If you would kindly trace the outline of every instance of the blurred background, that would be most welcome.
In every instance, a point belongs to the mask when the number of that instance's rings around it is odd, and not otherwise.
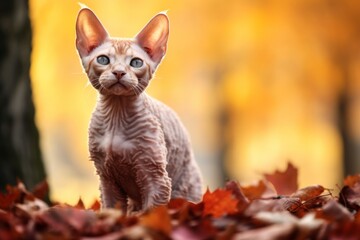
[[[99,1],[83,0],[96,14],[113,37],[132,37],[158,12],[168,10],[171,26],[167,55],[158,70],[147,92],[173,108],[179,115],[190,133],[197,160],[204,175],[205,185],[213,189],[222,185],[228,179],[236,179],[244,183],[250,183],[260,178],[262,174],[285,168],[289,160],[299,168],[299,186],[321,184],[328,188],[336,188],[345,174],[360,173],[360,2],[356,0],[294,0],[290,1],[274,0],[229,0],[225,2],[217,0],[179,1],[140,0],[136,1],[120,0],[116,1],[106,0]],[[16,0],[18,9],[20,1],[28,5],[32,29],[32,49],[30,75],[35,112],[35,120],[40,136],[40,147],[53,199],[61,202],[75,203],[81,195],[85,203],[89,203],[99,196],[98,181],[93,164],[88,158],[87,141],[88,123],[96,101],[97,92],[88,84],[75,48],[75,20],[80,8],[77,1],[69,0]],[[26,11],[22,10],[16,16],[27,15]],[[6,26],[3,19],[0,26]]]

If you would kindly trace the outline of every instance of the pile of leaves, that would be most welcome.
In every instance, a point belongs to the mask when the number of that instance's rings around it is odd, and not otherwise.
[[[168,205],[156,207],[143,214],[132,216],[124,216],[119,209],[101,209],[98,200],[89,208],[85,208],[81,199],[75,207],[64,204],[47,204],[42,199],[46,196],[47,184],[42,183],[30,193],[21,182],[16,186],[8,186],[6,194],[0,194],[0,239],[96,239],[100,240],[125,239],[233,239],[241,240],[246,239],[360,239],[360,175],[350,176],[344,180],[344,186],[339,189],[338,196],[334,196],[333,191],[322,186],[316,185],[298,189],[297,180],[297,169],[290,163],[284,172],[277,171],[272,174],[265,174],[263,180],[252,186],[243,186],[233,181],[228,182],[223,189],[218,189],[212,192],[207,190],[200,203],[195,204],[182,199],[171,200]]]

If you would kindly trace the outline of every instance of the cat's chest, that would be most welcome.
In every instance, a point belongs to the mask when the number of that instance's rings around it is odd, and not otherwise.
[[[153,153],[166,151],[164,139],[164,134],[159,119],[149,109],[148,101],[143,97],[139,97],[133,101],[123,103],[118,99],[109,103],[100,102],[93,114],[90,124],[89,135],[89,145],[91,153],[101,153],[101,158],[116,157],[120,159],[132,159],[142,153],[149,152]]]
[[[129,138],[126,134],[124,130],[120,129],[116,129],[114,130],[105,130],[103,134],[99,136],[98,137],[96,141],[98,146],[98,149],[102,152],[108,154],[114,154],[123,155],[127,152],[129,152],[136,148],[136,140],[134,139]]]
[[[95,152],[99,152],[108,157],[120,156],[119,157],[128,159],[137,152],[144,152],[150,149],[157,151],[159,150],[155,150],[164,144],[164,140],[163,133],[158,122],[152,117],[139,114],[139,118],[131,121],[119,121],[115,124],[107,124],[103,121],[95,121],[100,124],[93,124],[90,128],[90,151],[95,149]]]

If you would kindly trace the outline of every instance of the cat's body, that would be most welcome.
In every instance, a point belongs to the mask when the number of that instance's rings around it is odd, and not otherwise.
[[[100,179],[101,198],[103,207],[112,207],[119,203],[125,212],[142,211],[154,206],[167,203],[170,198],[184,198],[195,202],[200,200],[202,191],[201,175],[193,156],[188,136],[185,129],[177,116],[169,107],[147,95],[144,91],[152,77],[166,50],[166,45],[168,34],[168,21],[166,15],[158,14],[149,23],[134,39],[118,39],[110,38],[106,31],[91,10],[85,8],[80,11],[77,20],[77,46],[83,65],[92,85],[99,91],[99,98],[90,123],[89,132],[89,148],[91,160],[93,160]]]

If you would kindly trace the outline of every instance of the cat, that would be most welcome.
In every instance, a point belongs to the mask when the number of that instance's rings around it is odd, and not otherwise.
[[[82,8],[78,14],[76,24],[76,47],[84,69],[92,86],[98,91],[98,100],[90,122],[89,131],[89,146],[90,158],[94,163],[100,181],[101,203],[104,208],[119,206],[124,213],[141,212],[158,205],[167,204],[171,198],[183,198],[193,202],[201,201],[202,191],[202,177],[191,148],[188,134],[175,112],[164,104],[148,95],[144,92],[166,52],[169,32],[169,21],[166,13],[160,13],[153,17],[143,29],[133,38],[111,38],[108,33],[94,13],[88,8]]]

